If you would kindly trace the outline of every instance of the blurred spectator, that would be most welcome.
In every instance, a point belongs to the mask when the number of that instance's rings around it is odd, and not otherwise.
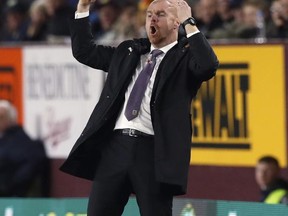
[[[233,21],[226,23],[223,24],[223,28],[219,29],[217,29],[211,33],[211,38],[216,39],[226,39],[239,38],[239,33],[238,33],[243,27],[243,20],[242,1],[240,0],[235,1],[231,2],[229,7],[232,15],[233,17]]]
[[[264,156],[259,159],[255,170],[255,176],[257,184],[258,184],[261,191],[261,200],[259,201],[271,204],[276,204],[283,203],[288,204],[288,185],[287,181],[286,181],[280,177],[280,167],[278,161],[275,157],[271,156]]]
[[[106,36],[105,34],[112,30],[113,27],[119,17],[120,12],[120,8],[119,6],[116,2],[109,0],[106,1],[104,0],[100,1],[96,1],[95,5],[94,6],[94,13],[96,13],[97,17],[94,21],[94,23],[92,20],[92,28],[93,34],[97,40],[103,38],[107,37]]]
[[[35,0],[16,0],[24,4],[29,8],[30,6]],[[7,0],[10,1],[16,1],[14,0]]]
[[[68,18],[73,16],[76,10],[69,5],[67,0],[45,0],[45,4],[49,17],[47,25],[47,40],[49,41],[56,42],[65,40],[69,37],[70,33],[68,20],[70,19]]]
[[[42,173],[44,173],[44,168],[47,168],[46,164],[47,160],[44,148],[41,141],[33,141],[25,132],[21,126],[17,124],[17,112],[14,106],[6,100],[0,100],[0,197],[27,197],[31,191],[32,187]]]
[[[258,14],[260,10],[263,15],[263,11],[260,4],[262,0],[251,0],[244,2],[244,3],[242,7],[243,9],[243,27],[241,32],[239,32],[239,36],[245,38],[256,38],[258,31],[257,24]]]
[[[16,41],[22,41],[26,38],[27,22],[26,16],[27,10],[27,6],[19,1],[14,1],[11,5],[9,4],[4,10],[5,17],[3,26],[2,31],[0,35],[0,40],[3,41],[15,42]]]
[[[138,8],[136,4],[130,3],[128,4],[123,6],[123,8],[118,18],[110,30],[106,32],[103,36],[98,39],[98,43],[116,46],[121,42],[128,39],[139,38],[140,34],[138,22],[137,17],[138,19]]]
[[[232,1],[230,0],[216,0],[217,6],[217,13],[222,21],[223,24],[232,22],[234,19],[234,17],[231,8],[230,9]]]
[[[35,0],[32,4],[30,8],[29,15],[30,15],[29,20],[26,36],[26,40],[31,41],[42,41],[46,40],[48,15],[48,13],[45,6],[45,0]]]
[[[211,33],[217,29],[222,28],[223,24],[223,23],[220,17],[217,13],[217,1],[215,0],[199,0],[196,7],[197,7],[197,13],[194,13],[195,17],[197,21],[197,26],[198,28],[208,39],[211,38]]]
[[[4,21],[5,17],[4,13],[4,9],[6,5],[6,0],[2,0],[1,2],[0,0],[0,34],[4,31],[2,30],[3,28]],[[1,40],[1,36],[0,38]]]
[[[267,7],[267,3],[262,0],[247,0],[242,3],[240,1],[235,3],[230,7],[234,18],[234,21],[228,24],[223,25],[223,28],[215,31],[211,34],[211,38],[218,39],[232,38],[237,39],[254,39],[259,36],[260,32],[263,34],[262,37],[266,37],[266,33],[265,29],[267,17],[265,17],[265,12]],[[259,19],[262,19],[263,29],[259,30]]]
[[[288,0],[274,0],[272,4],[270,9],[271,13],[271,21],[268,26],[267,29],[267,33],[269,38],[288,38]]]

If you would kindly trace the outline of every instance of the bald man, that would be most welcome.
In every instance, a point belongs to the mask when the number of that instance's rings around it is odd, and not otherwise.
[[[190,109],[191,102],[202,82],[208,80],[214,76],[218,65],[218,60],[207,40],[198,30],[196,22],[191,13],[191,9],[185,1],[154,0],[149,6],[146,13],[146,30],[148,38],[137,39],[125,41],[117,47],[95,45],[90,31],[88,15],[91,1],[87,0],[79,0],[76,15],[71,25],[72,45],[73,54],[78,61],[91,67],[108,72],[107,79],[100,98],[87,124],[61,169],[66,172],[79,177],[94,180],[88,204],[88,216],[118,216],[122,213],[131,193],[135,193],[141,216],[172,216],[172,197],[186,192],[191,146],[192,131]],[[185,39],[178,43],[178,32],[181,25],[185,31]]]

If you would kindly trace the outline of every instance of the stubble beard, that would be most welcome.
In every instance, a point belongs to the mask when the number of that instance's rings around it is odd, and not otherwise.
[[[149,34],[148,39],[149,37],[149,41],[152,42],[150,43],[156,46],[161,46],[162,42],[163,44],[164,39],[160,33],[158,31],[157,33],[153,35]]]

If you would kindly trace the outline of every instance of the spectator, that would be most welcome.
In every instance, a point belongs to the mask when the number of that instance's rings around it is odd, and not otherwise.
[[[30,14],[29,12],[30,17],[27,31],[26,36],[26,40],[33,41],[42,41],[46,40],[47,23],[48,19],[48,13],[45,6],[45,0],[35,0],[32,4],[30,8]]]
[[[17,1],[12,4],[7,6],[6,10],[5,11],[5,18],[6,18],[3,25],[2,31],[0,35],[0,40],[10,42],[22,41],[24,40],[26,36],[27,26],[27,9],[26,5],[20,2]]]
[[[25,132],[21,126],[17,124],[17,112],[14,106],[6,100],[0,100],[0,197],[27,197],[31,191],[30,190],[40,173],[42,174],[43,168],[46,163],[46,156],[45,151],[41,142],[32,140]]]
[[[4,23],[3,21],[5,18],[4,11],[5,11],[4,9],[6,5],[6,0],[2,0],[1,2],[0,0],[0,34],[3,33],[3,29],[2,31]],[[1,36],[0,38],[1,40]]]
[[[217,13],[220,17],[223,23],[226,24],[224,23],[229,23],[233,21],[234,19],[234,17],[232,11],[230,7],[231,7],[231,0],[216,0],[217,4]]]
[[[242,30],[243,26],[243,16],[242,5],[242,1],[235,1],[230,3],[230,7],[229,8],[233,17],[233,21],[231,22],[225,23],[223,24],[223,28],[219,29],[217,29],[211,33],[211,38],[216,39],[232,39],[239,38],[239,34],[238,32]]]
[[[271,23],[269,23],[267,30],[268,37],[271,38],[280,38],[284,39],[288,37],[288,0],[274,0],[271,6],[270,12],[271,10]]]
[[[230,23],[224,25],[222,29],[218,29],[211,33],[211,38],[218,39],[232,38],[237,39],[255,39],[260,34],[259,30],[257,21],[258,21],[257,13],[263,14],[263,26],[265,29],[265,13],[266,3],[261,0],[245,0],[242,4],[239,2],[232,5],[231,8],[234,17],[234,21]],[[262,37],[266,37],[266,34],[264,30]]]
[[[217,29],[222,28],[223,24],[222,20],[221,19],[217,13],[217,4],[216,0],[199,0],[197,8],[198,12],[196,15],[199,17],[195,17],[197,21],[197,25],[199,29],[207,38],[211,38],[211,33]]]
[[[264,11],[262,5],[262,0],[249,0],[243,3],[243,28],[241,32],[239,32],[239,36],[245,38],[256,38],[259,33],[259,30],[257,24],[259,12],[264,15]]]
[[[121,42],[124,40],[138,38],[140,37],[140,29],[139,29],[137,17],[138,13],[138,9],[136,4],[129,3],[123,7],[119,16],[112,28],[101,37],[98,41],[98,43],[116,46]]]
[[[68,18],[72,16],[75,12],[75,11],[68,3],[68,1],[64,0],[45,0],[45,4],[49,17],[47,25],[47,40],[49,41],[56,42],[60,41],[61,43],[64,39],[64,41],[69,37],[70,33],[68,21]]]
[[[280,167],[277,159],[272,156],[264,156],[259,159],[257,165],[256,164],[255,176],[257,184],[258,184],[261,191],[261,202],[272,204],[276,204],[283,203],[288,204],[288,195],[287,197],[288,189],[288,184],[285,180],[280,177]]]
[[[96,40],[101,40],[106,37],[106,34],[110,32],[113,28],[114,25],[119,17],[120,11],[118,4],[112,1],[97,1],[95,4],[94,11],[96,18],[92,23],[92,31]]]

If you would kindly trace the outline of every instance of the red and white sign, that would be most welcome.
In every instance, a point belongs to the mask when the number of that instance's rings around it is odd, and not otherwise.
[[[83,65],[75,60],[71,53],[71,46],[57,46],[53,47],[41,46],[29,46],[23,48],[23,90],[24,126],[29,135],[33,137],[42,139],[45,143],[47,153],[50,158],[66,158],[76,140],[81,133],[93,109],[97,102],[103,87],[105,79],[105,75],[102,71],[98,71]]]

